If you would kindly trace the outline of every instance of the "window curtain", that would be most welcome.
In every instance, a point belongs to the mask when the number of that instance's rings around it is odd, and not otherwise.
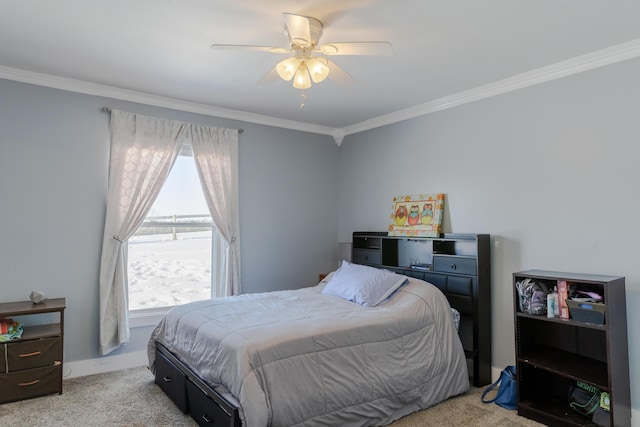
[[[143,221],[160,191],[180,151],[186,130],[185,124],[120,111],[111,110],[111,145],[109,171],[107,205],[100,270],[100,350],[103,356],[129,341],[127,273],[127,241]]]
[[[220,284],[213,284],[217,296],[225,296],[239,293],[240,282],[237,159],[238,130],[221,129],[112,110],[111,115],[111,146],[107,203],[100,272],[100,351],[102,355],[107,354],[129,341],[127,258],[127,241],[144,220],[168,176],[171,169],[185,142],[191,141],[194,146],[194,156],[208,205],[221,237],[218,241],[223,249],[213,254],[227,258],[212,260],[212,266],[224,266],[220,269],[224,274]]]
[[[239,235],[238,182],[238,131],[234,129],[226,129],[192,125],[191,143],[198,172],[207,204],[216,228],[212,241],[212,252],[216,258],[212,262],[212,269],[216,277],[213,281],[216,296],[225,296],[236,295],[240,293],[240,258]]]

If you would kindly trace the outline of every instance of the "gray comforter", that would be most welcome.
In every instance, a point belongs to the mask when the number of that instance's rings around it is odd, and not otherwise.
[[[241,408],[240,414],[244,426],[385,425],[403,416],[469,390],[469,384],[465,356],[453,322],[449,305],[443,294],[433,286],[417,279],[411,279],[387,302],[374,308],[366,308],[334,296],[321,294],[323,283],[311,288],[236,296],[192,303],[171,309],[153,331],[149,343],[149,366],[154,373],[155,343],[160,342],[211,385],[228,392]]]

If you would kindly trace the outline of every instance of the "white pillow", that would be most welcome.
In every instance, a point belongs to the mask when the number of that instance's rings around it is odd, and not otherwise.
[[[333,295],[361,305],[365,307],[373,307],[382,303],[407,281],[406,277],[389,271],[363,265],[353,264],[343,260],[341,267],[334,272],[333,276],[325,286],[322,291],[323,294]]]

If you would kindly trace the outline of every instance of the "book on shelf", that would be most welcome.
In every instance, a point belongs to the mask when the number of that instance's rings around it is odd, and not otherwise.
[[[567,319],[570,317],[569,313],[569,309],[566,301],[568,297],[568,286],[566,280],[558,280],[557,284],[558,302],[559,309],[560,313],[560,317]]]

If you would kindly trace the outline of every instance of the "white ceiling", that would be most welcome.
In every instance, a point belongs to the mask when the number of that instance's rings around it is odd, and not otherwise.
[[[81,90],[119,98],[147,98],[158,104],[184,105],[186,110],[224,111],[223,117],[235,116],[255,122],[274,120],[325,130],[355,129],[372,121],[392,121],[448,104],[462,93],[470,100],[482,87],[497,94],[507,86],[517,87],[589,68],[588,62],[601,65],[640,55],[640,0],[308,0],[288,1],[242,0],[6,0],[0,4],[0,77],[54,86],[75,86]],[[357,79],[357,83],[346,86],[327,80],[308,89],[304,108],[300,108],[301,92],[280,79],[268,86],[256,84],[284,56],[265,52],[211,51],[211,43],[287,46],[282,24],[282,12],[312,16],[325,23],[321,42],[352,41],[389,41],[394,47],[393,57],[341,56],[330,58]],[[547,77],[541,79],[540,68]]]

